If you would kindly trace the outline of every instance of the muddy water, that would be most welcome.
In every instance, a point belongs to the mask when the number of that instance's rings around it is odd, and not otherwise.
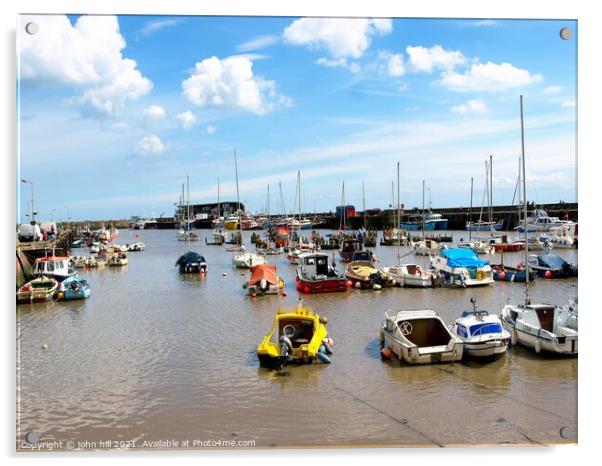
[[[92,285],[92,295],[88,301],[18,305],[18,448],[26,449],[22,441],[28,432],[37,432],[41,442],[73,441],[85,448],[147,448],[145,441],[172,441],[158,445],[169,448],[177,442],[212,441],[216,447],[221,442],[255,441],[255,447],[324,446],[385,446],[481,444],[545,444],[577,441],[577,358],[545,357],[516,346],[506,357],[485,364],[473,362],[412,367],[396,362],[380,362],[378,329],[386,309],[434,308],[450,325],[475,296],[480,307],[497,313],[505,303],[523,300],[522,284],[498,283],[481,289],[388,289],[380,291],[357,291],[305,297],[305,302],[329,318],[329,331],[335,342],[333,364],[287,367],[282,374],[259,368],[255,352],[257,344],[271,326],[277,305],[297,303],[293,268],[282,255],[269,257],[285,280],[287,297],[272,296],[254,299],[245,296],[242,286],[249,274],[231,268],[231,254],[220,247],[192,243],[192,249],[203,253],[209,265],[208,277],[178,275],[174,262],[188,247],[175,239],[175,231],[122,231],[118,242],[145,241],[146,251],[130,254],[127,267],[80,272]],[[577,280],[536,280],[531,289],[533,300],[564,305],[577,291]],[[397,247],[375,247],[380,266],[395,264]],[[522,253],[504,254],[504,262],[511,265],[522,261]],[[576,264],[577,250],[558,250],[559,254]],[[410,255],[407,259],[426,263],[426,259]],[[468,233],[454,232],[455,241]]]

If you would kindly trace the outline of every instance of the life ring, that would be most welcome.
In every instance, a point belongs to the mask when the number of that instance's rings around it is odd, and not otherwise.
[[[287,324],[287,325],[283,327],[283,335],[281,338],[285,337],[288,339],[294,336],[296,332],[296,328],[292,325],[291,324]],[[292,332],[290,331],[291,329],[292,331]],[[288,328],[288,332],[287,330]]]

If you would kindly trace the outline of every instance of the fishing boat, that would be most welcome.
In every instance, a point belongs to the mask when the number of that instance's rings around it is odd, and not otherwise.
[[[415,254],[418,255],[429,256],[438,254],[438,253],[443,250],[447,248],[441,245],[435,241],[431,239],[425,239],[412,244],[413,249]]]
[[[545,238],[550,245],[554,248],[559,248],[563,249],[570,248],[575,248],[575,243],[574,239],[570,234],[570,229],[568,225],[564,225],[557,227],[553,227],[549,229],[550,236]]]
[[[107,260],[107,265],[110,266],[123,266],[127,265],[128,261],[127,256],[124,252],[118,251],[120,252],[115,252],[109,255],[108,259]]]
[[[435,273],[430,270],[424,270],[419,264],[401,264],[389,267],[384,267],[383,271],[387,273],[395,281],[398,286],[420,288],[432,287]]]
[[[16,294],[16,299],[18,303],[31,303],[48,301],[52,299],[58,288],[59,283],[56,279],[46,276],[41,276],[26,283],[19,288]]]
[[[142,242],[137,242],[130,244],[126,244],[126,250],[129,252],[139,252],[144,250],[146,245]]]
[[[372,260],[356,260],[349,263],[346,274],[347,279],[349,280],[354,288],[362,289],[379,290],[386,287],[396,286],[396,281],[386,272],[380,270],[374,266]]]
[[[277,270],[275,265],[271,264],[261,264],[251,267],[251,277],[245,286],[249,295],[254,296],[262,296],[268,294],[278,294],[284,287],[284,280],[280,277],[277,276]]]
[[[400,229],[407,231],[434,231],[436,226],[435,222],[427,222],[424,214],[409,216],[407,220],[400,223]]]
[[[73,300],[86,299],[91,295],[91,291],[88,281],[76,275],[63,280],[59,285],[57,291],[57,300]]]
[[[395,354],[401,360],[411,365],[418,364],[441,363],[460,361],[463,355],[463,342],[459,337],[451,333],[435,310],[387,310],[380,332],[380,337],[383,348],[381,354],[385,357]]]
[[[480,240],[464,241],[461,239],[457,244],[457,248],[467,248],[473,250],[477,254],[487,255],[490,254],[494,254],[495,250],[492,245]]]
[[[530,268],[536,272],[538,276],[549,278],[563,278],[578,277],[578,267],[568,262],[558,255],[551,253],[537,255],[533,254],[528,256],[528,264]]]
[[[352,238],[350,239],[344,239],[339,250],[340,258],[345,262],[349,263],[352,259],[354,253],[363,249],[363,243],[358,239]]]
[[[241,246],[241,250],[233,256],[232,261],[233,266],[237,268],[247,268],[249,269],[254,266],[257,265],[265,264],[266,262],[265,258],[260,255],[248,252],[246,252],[244,246]]]
[[[32,273],[36,277],[44,276],[52,278],[60,282],[61,281],[76,274],[75,269],[71,266],[69,257],[65,256],[56,256],[52,255],[43,258],[39,258],[35,260]]]
[[[285,364],[300,363],[308,364],[317,361],[328,363],[332,362],[328,354],[332,354],[332,340],[328,335],[326,318],[317,314],[313,308],[304,306],[301,299],[296,307],[279,307],[272,328],[261,341],[257,349],[257,355],[261,366],[273,369],[281,369]]]
[[[69,260],[69,265],[73,267],[74,268],[84,268],[86,264],[87,260],[87,256],[71,256]]]
[[[224,219],[224,228],[227,230],[237,230],[239,226],[239,220],[237,215],[230,215]]]
[[[197,253],[192,251],[188,251],[179,257],[175,264],[179,269],[179,273],[197,273],[206,274],[208,270],[207,263],[204,257]]]
[[[323,250],[336,250],[340,249],[341,244],[339,236],[334,234],[328,234],[325,241],[321,242],[320,247]]]
[[[432,262],[433,267],[439,272],[445,281],[446,285],[466,287],[473,286],[485,286],[493,283],[493,272],[488,262],[483,260],[479,259],[474,251],[464,248],[450,248],[441,251],[440,255],[436,256]]]
[[[569,306],[563,307],[547,304],[532,304],[529,295],[529,281],[525,280],[525,299],[524,304],[508,304],[502,308],[500,315],[503,327],[510,332],[512,344],[519,344],[534,349],[536,353],[544,351],[560,354],[578,355],[578,316]],[[523,98],[521,94],[520,102],[522,157],[523,202],[524,216],[523,221],[525,240],[528,234],[527,213],[526,178],[523,112]],[[546,254],[533,257],[537,263],[537,267],[541,267],[539,257],[554,256],[562,261],[559,270],[565,269],[565,261],[553,254]],[[528,254],[528,241],[525,241],[526,245],[525,252],[525,266],[528,272],[532,261]],[[542,263],[549,269],[543,273],[552,275],[552,270],[550,266],[556,266],[556,263],[550,263],[544,260]],[[571,270],[572,268],[569,263],[566,269]]]
[[[472,298],[473,309],[469,311],[464,311],[461,317],[457,319],[452,327],[452,333],[460,338],[464,344],[464,351],[467,356],[474,358],[489,358],[499,356],[503,354],[507,351],[510,340],[510,333],[503,328],[499,317],[484,310],[477,309],[476,300]]]
[[[297,268],[296,287],[297,291],[302,292],[307,294],[345,291],[352,286],[352,283],[348,280],[344,274],[340,273],[335,269],[334,264],[329,264],[328,254],[315,252],[316,253],[304,253],[299,256],[299,264]]]

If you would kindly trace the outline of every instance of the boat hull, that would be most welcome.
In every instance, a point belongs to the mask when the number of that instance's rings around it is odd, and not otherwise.
[[[310,281],[299,278],[297,286],[297,291],[307,294],[327,293],[338,292],[345,292],[349,288],[348,279],[333,279]]]
[[[412,223],[411,223],[401,223],[400,225],[400,229],[407,231],[423,231],[422,224]],[[424,231],[434,231],[436,227],[436,226],[435,222],[428,222],[428,221],[424,223]]]
[[[471,358],[490,358],[499,356],[505,353],[507,350],[509,342],[508,339],[497,339],[481,342],[476,342],[472,343],[468,342],[464,342],[465,353]]]
[[[410,365],[418,365],[438,363],[447,363],[461,360],[463,355],[463,344],[458,342],[445,346],[440,346],[424,348],[406,345],[401,341],[396,338],[387,331],[383,331],[384,335],[384,342],[399,359]]]

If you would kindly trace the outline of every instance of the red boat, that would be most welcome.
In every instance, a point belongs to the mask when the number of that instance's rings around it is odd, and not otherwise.
[[[496,252],[516,252],[524,250],[524,241],[508,241],[508,236],[504,235],[492,237],[487,241],[491,244]]]
[[[313,294],[314,293],[339,292],[345,291],[351,287],[352,283],[347,279],[345,275],[338,272],[328,262],[329,256],[324,253],[304,253],[298,256],[299,264],[297,270],[297,284],[296,289],[301,293]]]

